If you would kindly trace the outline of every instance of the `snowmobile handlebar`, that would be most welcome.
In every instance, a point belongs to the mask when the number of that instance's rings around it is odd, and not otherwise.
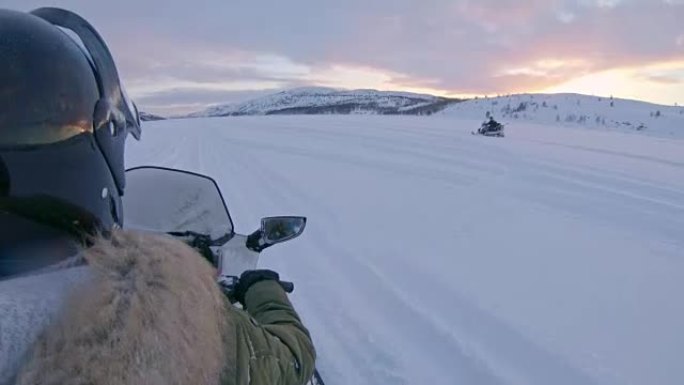
[[[201,242],[209,246],[221,246],[232,238],[232,234],[226,234],[222,237],[215,239],[211,239],[210,235],[195,232],[193,231],[185,231],[181,232],[167,232],[167,234],[176,237],[192,237],[194,242]]]
[[[232,303],[237,302],[234,295],[235,289],[239,281],[239,277],[233,276],[222,276],[218,279],[218,283],[221,288],[223,292],[229,299]],[[278,283],[285,292],[289,294],[294,291],[294,283],[287,281],[277,280]]]
[[[183,232],[167,232],[169,235],[180,238],[186,238],[185,241],[188,245],[196,249],[208,260],[215,265],[217,264],[216,257],[210,247],[213,246],[220,246],[226,243],[231,238],[231,234],[227,234],[224,236],[213,241],[210,236],[206,234],[203,234],[192,231],[185,231]],[[294,285],[292,282],[284,281],[278,281],[280,285],[286,293],[292,293],[294,290]]]

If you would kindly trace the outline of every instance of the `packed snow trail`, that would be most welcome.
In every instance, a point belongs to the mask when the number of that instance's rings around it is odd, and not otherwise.
[[[261,217],[276,215],[305,215],[310,219],[303,237],[264,252],[260,266],[272,268],[297,285],[292,298],[313,335],[319,355],[318,365],[327,384],[682,384],[681,358],[684,354],[684,303],[678,298],[684,285],[684,142],[630,134],[510,124],[503,140],[469,135],[481,122],[444,118],[349,116],[280,117],[186,119],[146,124],[142,143],[132,144],[127,166],[150,164],[187,169],[212,175],[220,184],[238,232],[248,233],[257,228]]]

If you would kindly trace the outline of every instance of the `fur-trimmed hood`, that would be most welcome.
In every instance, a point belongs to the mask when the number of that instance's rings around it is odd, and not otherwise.
[[[219,384],[227,362],[234,361],[234,349],[228,348],[236,342],[227,340],[232,333],[227,333],[229,318],[225,299],[215,283],[215,272],[205,259],[183,243],[168,237],[137,232],[117,231],[108,239],[98,239],[94,246],[82,253],[93,272],[95,278],[79,286],[69,298],[56,321],[40,336],[18,378],[17,384],[109,384],[113,385],[136,384]]]

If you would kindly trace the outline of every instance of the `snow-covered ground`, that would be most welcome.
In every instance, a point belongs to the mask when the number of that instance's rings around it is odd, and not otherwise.
[[[448,115],[441,117],[310,116],[195,119],[145,123],[142,142],[131,145],[127,166],[147,164],[185,168],[214,176],[222,188],[238,232],[247,233],[258,227],[261,216],[298,214],[310,217],[303,237],[263,253],[262,266],[275,269],[297,285],[292,298],[313,335],[319,354],[318,366],[329,385],[344,384],[638,384],[659,385],[684,383],[684,301],[680,299],[684,286],[684,141],[626,133],[535,125],[511,118],[504,140],[469,135],[484,118],[458,119]]]

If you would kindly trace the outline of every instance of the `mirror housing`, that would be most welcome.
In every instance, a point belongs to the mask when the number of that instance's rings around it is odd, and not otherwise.
[[[303,217],[268,217],[261,220],[261,230],[265,241],[270,244],[274,244],[284,242],[295,238],[302,234],[306,225],[307,218]]]
[[[285,216],[280,217],[266,217],[261,220],[261,228],[248,236],[246,246],[250,249],[254,251],[260,252],[265,249],[276,244],[288,241],[301,235],[306,227],[307,217]]]

